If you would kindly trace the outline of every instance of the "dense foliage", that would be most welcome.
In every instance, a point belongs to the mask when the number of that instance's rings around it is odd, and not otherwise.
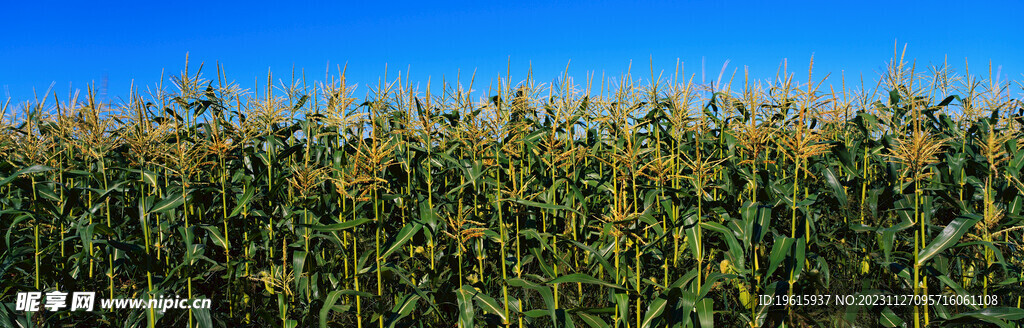
[[[358,101],[343,76],[313,85],[302,79],[245,90],[225,80],[220,69],[211,81],[188,69],[145,96],[135,90],[119,104],[96,101],[95,93],[5,106],[0,145],[0,225],[5,231],[0,253],[0,325],[176,326],[391,327],[514,326],[518,327],[927,326],[982,324],[1013,328],[1022,318],[1024,154],[1019,143],[1024,107],[1009,82],[955,74],[943,65],[923,74],[897,58],[875,87],[823,89],[810,73],[802,84],[784,69],[775,80],[697,84],[682,73],[641,83],[628,76],[579,86],[566,76],[549,85],[500,79],[484,93],[445,83],[440,92],[414,88],[408,79],[382,82]],[[104,298],[179,296],[214,300],[211,310],[97,310],[93,312],[25,312],[13,310],[17,291],[97,291]],[[914,306],[768,305],[760,302],[761,295],[955,295],[994,296],[999,304]]]

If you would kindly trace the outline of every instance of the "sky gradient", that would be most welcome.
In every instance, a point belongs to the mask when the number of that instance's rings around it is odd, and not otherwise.
[[[752,79],[772,79],[784,58],[798,80],[805,81],[807,63],[814,55],[816,77],[831,73],[830,81],[837,82],[843,74],[848,81],[875,80],[893,54],[894,44],[907,45],[907,59],[916,60],[918,68],[941,64],[945,57],[958,69],[968,60],[973,73],[987,73],[989,60],[1005,79],[1022,80],[1024,71],[1024,1],[974,1],[964,4],[950,1],[850,2],[657,2],[547,2],[497,1],[493,3],[394,1],[379,4],[313,2],[292,4],[255,2],[210,4],[187,0],[170,4],[142,1],[101,4],[80,1],[20,2],[3,4],[0,28],[0,101],[9,97],[16,104],[42,95],[50,85],[63,101],[69,90],[107,79],[110,98],[125,97],[133,80],[137,86],[150,87],[183,69],[187,52],[193,64],[206,63],[204,76],[213,79],[215,62],[224,65],[228,78],[247,88],[263,83],[269,68],[277,78],[287,78],[294,68],[314,80],[322,80],[328,67],[347,66],[348,81],[359,85],[356,94],[361,96],[387,72],[392,77],[411,68],[412,81],[452,81],[461,69],[464,84],[475,69],[477,74],[475,89],[482,90],[510,65],[513,81],[523,80],[530,67],[540,83],[557,78],[569,63],[569,74],[581,81],[588,72],[609,77],[623,74],[632,61],[634,77],[650,78],[652,59],[655,72],[673,73],[677,59],[684,63],[687,74],[701,81],[701,62],[705,64],[704,80],[714,79],[727,59],[729,73],[748,66]]]

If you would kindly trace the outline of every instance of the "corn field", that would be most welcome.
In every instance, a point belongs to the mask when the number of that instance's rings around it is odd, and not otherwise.
[[[188,66],[167,85],[131,89],[117,102],[99,100],[95,88],[61,97],[50,94],[31,102],[4,105],[0,137],[0,275],[0,326],[235,327],[910,327],[978,326],[1021,327],[1024,286],[1024,204],[1022,83],[956,71],[945,65],[922,69],[898,55],[872,86],[814,72],[790,72],[784,65],[772,81],[752,81],[743,70],[725,70],[714,83],[700,83],[681,65],[669,73],[632,73],[614,78],[588,76],[582,84],[565,75],[551,82],[501,77],[485,88],[457,79],[432,90],[403,75],[367,87],[348,84],[341,69],[316,82],[294,74],[283,79],[271,75],[248,90],[228,80],[223,70]],[[16,292],[95,291],[101,298],[209,298],[212,309],[96,309],[92,312],[14,311]],[[922,296],[961,301],[918,304],[783,304],[815,295],[878,297]]]

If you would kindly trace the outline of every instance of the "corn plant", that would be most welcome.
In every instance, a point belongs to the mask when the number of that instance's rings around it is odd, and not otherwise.
[[[94,87],[63,100],[51,95],[25,103],[3,102],[0,131],[0,221],[6,229],[0,253],[0,321],[11,326],[73,326],[474,327],[632,327],[951,326],[980,322],[1002,327],[1020,327],[1024,272],[1022,213],[1024,206],[1021,84],[956,72],[946,64],[922,73],[898,52],[875,86],[849,86],[845,78],[813,73],[813,60],[804,81],[783,64],[774,80],[756,81],[745,72],[737,84],[724,66],[716,81],[699,81],[680,64],[668,78],[651,68],[649,76],[588,77],[581,84],[565,73],[549,83],[530,75],[516,84],[511,70],[480,92],[478,76],[417,85],[407,74],[365,88],[349,83],[341,66],[316,83],[294,72],[283,80],[272,75],[245,90],[218,65],[212,80],[193,64],[146,93],[133,86],[120,103],[99,101]],[[102,298],[210,298],[211,309],[104,309],[93,312],[14,311],[16,292],[51,291],[102,291]],[[921,296],[974,301],[951,304],[871,305],[785,305],[777,300],[804,295]]]

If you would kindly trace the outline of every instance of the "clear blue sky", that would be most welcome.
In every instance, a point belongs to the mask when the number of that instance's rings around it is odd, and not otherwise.
[[[706,63],[708,80],[716,77],[724,61],[730,60],[729,69],[749,66],[752,78],[772,78],[784,58],[802,81],[808,60],[814,54],[817,77],[831,71],[834,82],[844,70],[848,80],[858,79],[860,74],[873,81],[893,54],[894,41],[908,44],[908,58],[916,59],[919,67],[941,63],[945,55],[960,68],[966,58],[978,73],[991,61],[1002,68],[1002,76],[1019,80],[1024,69],[1024,1],[914,1],[784,2],[771,1],[703,2],[559,2],[487,1],[436,3],[429,1],[388,1],[381,3],[245,3],[207,4],[201,1],[133,1],[110,4],[88,1],[14,1],[0,5],[0,100],[26,101],[53,84],[63,100],[69,88],[84,88],[87,83],[108,77],[110,98],[125,97],[131,80],[142,86],[156,85],[162,70],[175,75],[183,68],[186,51],[193,63],[206,62],[206,77],[214,77],[213,63],[220,60],[231,79],[248,88],[265,77],[268,68],[283,79],[295,68],[304,69],[311,79],[322,80],[327,67],[347,64],[349,82],[358,83],[360,96],[385,73],[385,63],[391,76],[410,67],[414,81],[452,79],[461,68],[465,76],[477,69],[477,91],[504,72],[510,58],[513,81],[523,80],[531,62],[536,79],[547,82],[559,75],[571,59],[569,73],[581,81],[587,71],[610,76],[623,74],[632,59],[634,76],[649,77],[651,56],[656,69],[671,73],[678,57],[699,80],[702,59]]]

